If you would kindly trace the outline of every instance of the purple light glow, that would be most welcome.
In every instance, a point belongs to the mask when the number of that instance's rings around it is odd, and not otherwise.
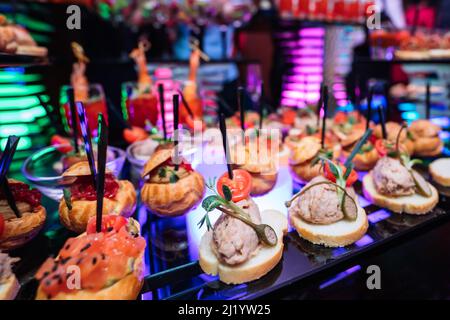
[[[375,224],[390,217],[391,215],[392,214],[383,209],[381,209],[368,215],[368,219],[371,224]]]
[[[298,75],[290,75],[284,76],[284,78],[287,82],[292,83],[297,83],[304,82],[305,77],[307,81],[308,82],[313,82],[318,83],[322,82],[323,78],[321,74],[319,75],[300,75],[296,74]]]
[[[374,239],[368,235],[364,235],[361,239],[355,242],[356,246],[361,247],[367,246],[368,245],[374,242]]]
[[[321,289],[321,290],[330,286],[344,279],[352,274],[361,270],[361,266],[360,265],[356,265],[338,274],[334,277],[329,280],[322,283],[319,288]]]
[[[287,90],[292,90],[311,91],[316,91],[320,90],[320,83],[309,83],[305,85],[306,84],[296,83],[290,83],[282,85],[284,86],[282,87]]]

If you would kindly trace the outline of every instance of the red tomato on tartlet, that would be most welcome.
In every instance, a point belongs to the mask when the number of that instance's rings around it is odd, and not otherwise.
[[[328,163],[325,163],[324,170],[324,176],[329,180],[334,183],[336,183],[336,178],[332,172]],[[346,187],[350,187],[351,186],[357,181],[358,177],[358,175],[356,171],[354,170],[352,170],[346,181]],[[344,174],[345,174],[345,167],[341,164],[339,164],[340,167]]]
[[[102,233],[114,231],[117,232],[124,226],[127,225],[128,222],[126,218],[122,216],[116,215],[105,215],[107,216],[102,216],[102,224],[101,231]],[[86,232],[87,234],[91,234],[96,233],[96,216],[94,216],[89,219]]]
[[[286,125],[293,125],[297,116],[297,112],[296,110],[288,109],[283,111],[282,116],[281,122]]]
[[[229,179],[228,173],[224,173],[217,181],[217,189],[219,194],[224,197],[222,189],[225,184],[230,190],[232,195],[232,201],[236,203],[245,199],[248,198],[251,190],[251,184],[252,178],[250,174],[246,171],[241,169],[234,169],[233,172],[233,179]]]

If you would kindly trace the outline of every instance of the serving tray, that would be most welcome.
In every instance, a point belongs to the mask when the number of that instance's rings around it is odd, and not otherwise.
[[[353,245],[343,248],[327,248],[312,244],[300,238],[295,230],[290,230],[284,239],[285,247],[282,261],[269,273],[257,281],[236,286],[223,284],[215,277],[204,274],[198,264],[198,244],[203,231],[198,229],[197,223],[204,211],[199,208],[182,217],[174,218],[159,218],[149,212],[139,203],[135,218],[140,221],[142,228],[142,235],[147,239],[145,281],[141,298],[146,300],[175,299],[253,299],[261,297],[289,285],[326,272],[331,272],[357,260],[379,248],[383,249],[408,237],[424,231],[428,228],[442,224],[450,218],[449,201],[447,188],[439,187],[440,201],[434,210],[428,214],[417,216],[393,213],[370,203],[363,197],[359,196],[360,205],[365,208],[369,221],[369,229],[366,235]],[[15,270],[22,287],[17,299],[34,299],[37,283],[33,278],[37,270],[47,257],[56,255],[68,237],[76,236],[60,226],[56,202],[45,198],[44,205],[49,213],[44,232],[23,248],[11,252],[12,256],[22,258]],[[279,178],[275,189],[267,195],[255,199],[261,209],[274,208],[286,212],[283,202],[298,190],[299,186],[293,185],[287,171],[279,172]],[[355,184],[355,191],[361,196],[361,180],[364,174],[360,174],[359,180]],[[425,166],[420,171],[427,177]],[[213,172],[221,172],[214,168]]]
[[[152,255],[149,263],[161,269],[146,277],[143,292],[143,299],[255,299],[282,288],[295,282],[301,281],[362,257],[362,255],[384,246],[393,245],[395,242],[422,231],[429,227],[435,226],[448,220],[450,216],[448,198],[441,194],[438,206],[429,214],[417,216],[393,213],[370,203],[360,195],[360,202],[366,211],[369,221],[369,229],[366,235],[353,245],[343,248],[328,248],[310,243],[300,238],[295,230],[291,230],[284,239],[285,247],[282,261],[268,274],[262,278],[247,284],[237,285],[227,285],[220,282],[218,278],[203,274],[197,262],[188,260],[187,256],[180,257],[179,261],[186,259],[186,263],[173,268],[169,267],[175,263],[164,261],[164,256],[156,254],[154,245],[148,247]],[[355,185],[356,193],[361,194],[361,182],[359,180]],[[159,223],[157,221],[152,221],[150,225]],[[151,230],[155,230],[155,226],[153,225]],[[187,246],[184,250],[188,250]]]

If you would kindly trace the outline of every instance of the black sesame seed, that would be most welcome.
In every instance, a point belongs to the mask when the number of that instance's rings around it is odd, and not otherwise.
[[[87,244],[79,251],[82,252],[90,248],[91,246],[91,244],[89,243]]]
[[[92,260],[93,265],[95,265],[97,263],[97,259],[95,256]]]

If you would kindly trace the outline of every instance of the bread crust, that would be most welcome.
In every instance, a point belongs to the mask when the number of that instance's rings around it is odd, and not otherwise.
[[[7,280],[7,281],[2,284],[0,284],[0,301],[5,300],[14,300],[20,288],[20,285],[17,279],[14,275],[11,275]]]
[[[276,215],[276,219],[280,219],[282,227],[278,230],[275,229],[278,237],[278,247],[276,251],[266,259],[257,265],[246,266],[246,263],[235,266],[227,266],[221,263],[216,259],[212,260],[206,256],[213,254],[208,251],[212,240],[212,231],[209,231],[204,234],[201,241],[199,253],[199,264],[204,272],[211,275],[219,275],[220,281],[221,281],[227,284],[240,284],[250,282],[259,279],[273,269],[278,264],[282,257],[284,245],[283,240],[283,236],[288,232],[287,220],[285,216],[281,213],[273,210],[269,210],[262,213],[262,218],[265,214]],[[257,254],[248,261],[249,262],[261,255],[264,248],[260,248]],[[263,219],[263,223],[267,223],[264,218]]]
[[[373,148],[373,149],[367,152],[362,153],[364,154],[357,153],[352,161],[355,166],[356,171],[367,171],[372,170],[379,158],[379,154],[375,148]],[[343,150],[342,153],[342,159],[345,163],[345,159],[350,155],[350,151]]]
[[[196,205],[203,197],[205,189],[205,183],[203,177],[198,172],[194,171],[189,173],[189,175],[179,180],[175,183],[145,183],[141,191],[141,199],[145,206],[151,211],[160,216],[178,216],[184,214]]]
[[[418,156],[426,157],[428,156],[432,157],[433,156],[437,156],[441,154],[444,147],[444,144],[442,140],[438,137],[420,137],[422,138],[417,138],[414,142],[414,154]]]
[[[278,175],[277,171],[273,173],[265,173],[261,174],[255,173],[250,173],[252,177],[252,183],[251,190],[250,194],[253,196],[257,196],[266,194],[267,193],[272,190],[275,185],[277,180]]]
[[[442,174],[436,167],[437,162],[440,161],[447,160],[445,161],[450,161],[449,159],[440,159],[433,161],[429,166],[429,171],[434,181],[441,185],[445,187],[450,187],[450,177],[446,177],[442,175]]]
[[[111,286],[107,288],[97,291],[81,290],[70,293],[60,292],[50,300],[135,300],[139,294],[143,286],[144,270],[144,263],[143,259],[144,253],[142,253],[140,257],[135,261],[134,265],[133,272],[129,274]],[[48,298],[43,291],[41,285],[39,285],[36,296],[36,300],[48,300]]]
[[[3,233],[0,237],[0,250],[11,250],[22,246],[34,238],[39,232],[45,224],[46,216],[46,211],[43,206],[39,206],[35,211],[31,212],[27,212],[23,213],[21,218],[16,218],[10,219],[5,221],[5,228]]]
[[[375,189],[372,174],[372,172],[370,172],[364,176],[362,184],[363,186],[363,192],[364,196],[375,204],[381,207],[386,208],[394,212],[401,213],[405,213],[409,214],[420,215],[429,213],[437,204],[439,200],[439,195],[435,187],[429,184],[432,192],[432,196],[425,203],[419,204],[414,204],[411,198],[412,196],[406,196],[394,198],[390,198],[378,193]]]
[[[85,231],[90,217],[94,216],[96,213],[96,209],[97,201],[77,200],[72,201],[72,210],[69,210],[64,199],[61,199],[59,206],[60,222],[68,229],[78,233],[81,233]],[[119,189],[114,199],[104,198],[103,207],[103,215],[111,215],[109,214],[121,215],[125,217],[129,217],[134,213],[136,205],[136,193],[134,187],[130,181],[124,180],[118,181]]]
[[[358,206],[358,215],[362,215],[363,222],[358,229],[350,233],[345,234],[341,235],[331,235],[316,233],[307,227],[309,224],[304,222],[301,218],[294,214],[289,213],[290,224],[296,229],[300,237],[305,239],[314,244],[321,245],[328,247],[344,247],[354,243],[363,237],[367,231],[368,227],[368,220],[364,209]]]

